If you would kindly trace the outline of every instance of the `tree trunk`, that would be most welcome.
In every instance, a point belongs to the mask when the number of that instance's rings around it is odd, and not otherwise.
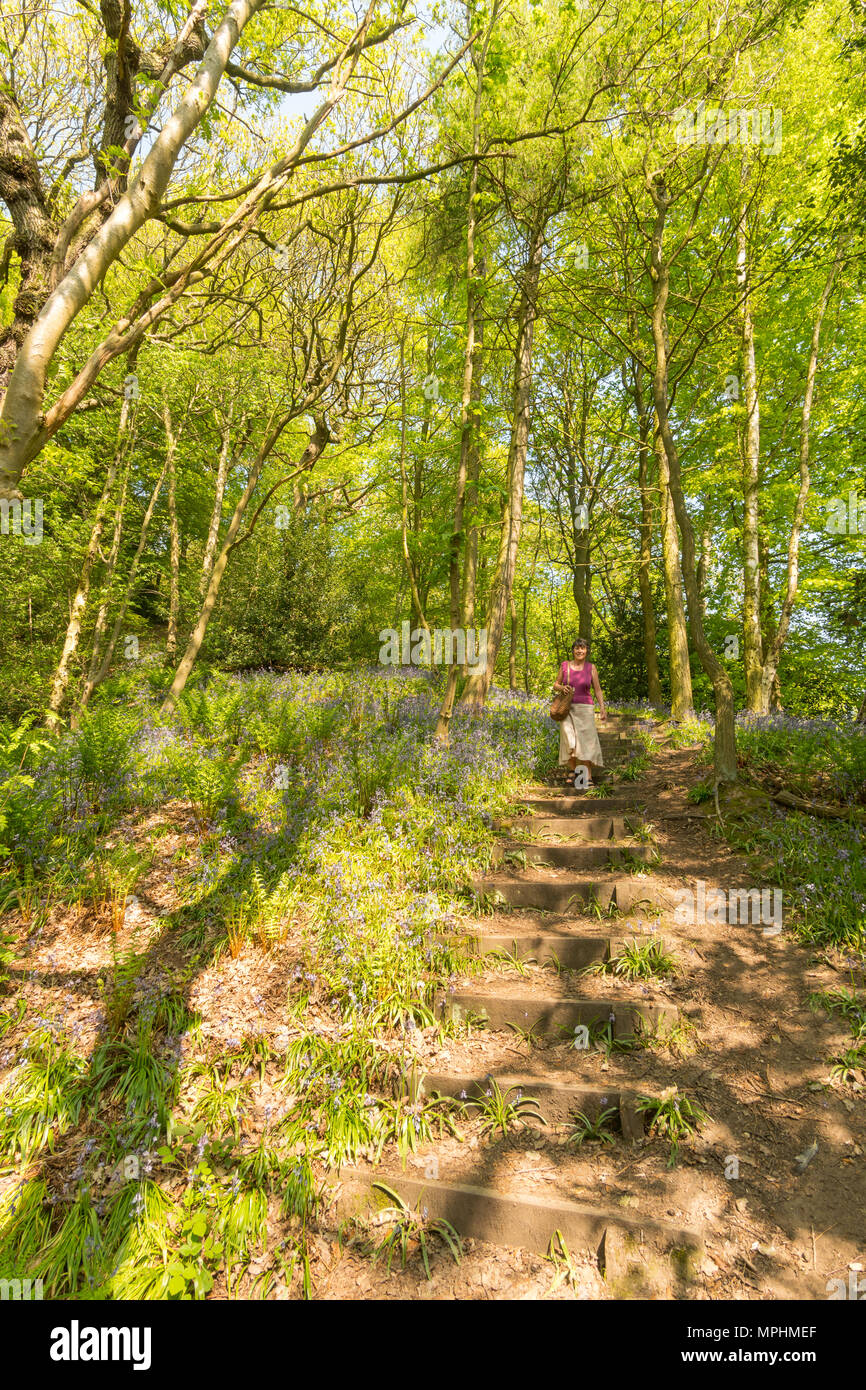
[[[746,415],[743,451],[743,583],[744,587],[743,610],[744,656],[747,708],[756,713],[762,712],[762,679],[761,596],[759,550],[760,428],[760,414],[756,366],[754,330],[750,296],[750,277],[744,207],[737,228],[737,289],[741,303],[743,392]]]
[[[760,586],[761,670],[762,677],[765,659],[772,648],[777,628],[770,581],[766,536],[759,527],[758,545]],[[781,709],[781,689],[777,671],[765,702],[763,698],[763,680],[761,688],[761,707],[758,712],[765,713],[770,709]]]
[[[512,425],[508,460],[507,495],[502,521],[496,566],[489,594],[486,624],[486,662],[483,668],[469,675],[463,695],[464,704],[482,706],[490,686],[502,638],[513,586],[522,522],[525,468],[528,449],[532,375],[534,328],[537,312],[537,296],[543,257],[545,216],[540,214],[530,236],[528,263],[522,284],[514,367]]]
[[[103,595],[97,615],[92,638],[91,658],[87,675],[84,685],[92,690],[94,677],[98,668],[100,651],[106,628],[111,595],[111,590],[116,571],[123,530],[123,523],[131,462],[127,461],[122,482],[115,515],[112,543],[107,566],[107,570],[103,583]],[[74,730],[78,728],[84,702],[81,696],[70,720],[70,727]]]
[[[24,469],[73,409],[53,413],[49,424],[44,407],[45,386],[51,362],[64,335],[137,231],[157,212],[181,151],[214,101],[222,75],[246,25],[260,7],[263,0],[232,0],[211,38],[193,81],[189,84],[173,112],[166,117],[130,189],[119,198],[110,215],[44,304],[18,351],[0,412],[0,497],[14,497]],[[82,381],[81,392],[89,383]]]
[[[840,238],[834,260],[824,285],[812,331],[801,417],[800,440],[800,482],[789,539],[787,560],[786,589],[773,642],[763,661],[761,689],[761,702],[762,712],[769,710],[774,684],[778,684],[777,671],[797,595],[799,576],[799,546],[803,520],[810,487],[810,429],[821,332],[824,319],[835,281],[844,256],[845,240]]]
[[[409,508],[408,485],[406,470],[406,387],[404,359],[405,336],[400,346],[401,399],[401,418],[400,469],[402,496],[401,523],[401,544],[403,560],[409,582],[414,620],[414,627],[420,627],[429,633],[429,625],[426,618],[419,591],[415,568],[411,555],[408,542],[409,524]]]
[[[169,713],[174,707],[185,686],[203,642],[211,616],[215,608],[223,577],[232,551],[238,542],[237,534],[259,480],[262,468],[287,421],[270,431],[250,469],[247,485],[237,503],[224,542],[214,566],[207,592],[195,625],[169,691],[160,710],[164,714]],[[314,466],[331,436],[323,419],[316,419],[314,430],[297,467],[297,473],[306,472]]]
[[[12,321],[0,330],[0,397],[6,388],[19,348],[32,327],[48,292],[50,262],[57,230],[49,210],[49,200],[43,187],[39,167],[28,132],[12,93],[0,86],[0,199],[8,210],[13,229],[5,249],[7,256],[16,253],[19,258],[19,283],[12,306]]]
[[[518,628],[516,603],[512,592],[510,604],[510,634],[509,657],[509,687],[512,691],[517,689],[516,670],[517,632]]]
[[[704,629],[697,581],[694,532],[682,488],[680,461],[669,418],[668,349],[666,309],[670,288],[669,266],[664,253],[664,234],[667,212],[670,202],[662,174],[654,174],[649,181],[649,189],[656,211],[651,243],[651,272],[653,285],[652,330],[655,354],[653,380],[653,396],[660,434],[669,471],[669,488],[682,540],[682,567],[692,636],[705,672],[713,683],[716,708],[716,721],[714,745],[714,768],[716,785],[737,781],[737,761],[733,693],[730,677],[709,644]]]
[[[165,402],[163,411],[167,442],[168,502],[170,533],[170,589],[169,614],[166,647],[166,657],[169,662],[174,662],[177,654],[179,605],[180,571],[180,552],[179,533],[176,502],[176,456],[177,440],[173,430],[168,404]]]
[[[486,278],[486,259],[483,255],[478,262],[475,310],[475,331],[476,361],[472,385],[472,409],[474,424],[469,450],[465,499],[464,526],[465,537],[463,580],[463,624],[468,629],[474,626],[478,567],[479,531],[477,515],[481,457],[479,443],[480,409],[482,382],[481,364],[483,356],[485,319],[484,312],[484,289]]]
[[[651,422],[644,398],[641,377],[642,368],[635,364],[633,389],[638,421],[639,440],[638,453],[638,482],[640,498],[640,545],[638,577],[642,617],[642,637],[647,677],[648,698],[651,705],[658,707],[662,704],[662,693],[659,674],[656,625],[651,582],[652,536],[652,505],[649,481],[650,436]]]
[[[553,601],[553,595],[551,590],[548,590],[548,605],[550,614],[554,645],[556,651],[565,651],[565,640],[564,635],[560,635],[558,629],[557,616]]]
[[[675,511],[670,488],[670,473],[668,457],[660,428],[654,433],[654,445],[657,467],[661,515],[661,528],[663,571],[668,623],[669,659],[672,717],[676,722],[685,719],[693,710],[693,696],[683,591],[683,585]]]
[[[93,662],[81,695],[78,708],[79,714],[88,704],[93,692],[105,679],[110,669],[113,656],[129,604],[153,513],[167,470],[167,459],[152,492],[143,520],[137,548],[130,567],[125,588],[108,642],[97,671],[93,674]],[[95,646],[93,654],[94,660],[98,655]]]
[[[573,582],[573,594],[578,612],[579,635],[591,643],[592,631],[591,574],[590,559],[590,535],[588,527],[573,526],[574,567]]]
[[[461,579],[461,556],[465,551],[465,513],[467,482],[471,469],[476,485],[478,474],[478,406],[480,399],[480,377],[478,356],[481,346],[476,337],[480,286],[476,278],[475,240],[477,223],[479,162],[474,158],[470,174],[467,208],[466,275],[466,327],[461,408],[461,433],[455,492],[454,520],[449,552],[450,617],[452,629],[466,625],[467,601],[474,607],[475,576],[473,571],[471,589],[466,587],[466,575]],[[435,729],[436,740],[447,742],[460,670],[453,658],[449,666],[445,690]],[[473,112],[473,154],[477,157],[480,147],[482,91],[482,79],[490,33],[489,28],[481,53],[472,52],[475,71],[475,94]]]
[[[231,458],[231,433],[235,403],[233,398],[229,404],[227,417],[223,427],[216,479],[214,501],[206,544],[204,550],[199,590],[199,595],[202,600],[206,594],[215,559],[225,493]]]
[[[107,474],[102,494],[97,509],[75,596],[72,605],[63,648],[53,680],[46,717],[46,726],[53,732],[59,732],[59,713],[65,700],[69,683],[71,663],[78,647],[83,618],[89,595],[93,568],[98,557],[110,500],[125,446],[129,415],[129,401],[125,398],[121,410],[116,447]]]
[[[529,653],[528,641],[527,618],[528,592],[528,586],[524,588],[523,596],[522,615],[522,632],[524,655],[524,687],[527,694],[530,694],[531,688]]]
[[[700,539],[700,555],[698,560],[697,579],[701,603],[701,609],[702,617],[706,618],[706,592],[711,555],[712,541],[711,529],[706,507],[705,506]]]

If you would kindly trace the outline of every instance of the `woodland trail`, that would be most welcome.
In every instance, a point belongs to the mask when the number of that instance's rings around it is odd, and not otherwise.
[[[405,1171],[396,1160],[373,1169],[343,1168],[338,1213],[369,1210],[372,1181],[384,1182],[409,1206],[450,1222],[469,1248],[459,1268],[442,1249],[429,1282],[412,1264],[374,1282],[360,1275],[354,1297],[543,1297],[537,1258],[557,1249],[553,1295],[588,1298],[827,1299],[830,1279],[850,1280],[849,1266],[866,1263],[866,1090],[830,1083],[828,1058],[845,1031],[806,1002],[810,993],[845,983],[827,956],[816,956],[772,924],[676,920],[684,889],[753,889],[754,873],[711,828],[712,817],[686,799],[699,774],[691,752],[665,748],[663,736],[648,771],[594,796],[568,794],[561,786],[531,787],[502,831],[491,872],[473,886],[491,913],[463,923],[480,952],[498,952],[483,973],[459,981],[440,999],[440,1014],[473,1025],[457,1038],[418,1042],[407,1082],[421,1098],[434,1093],[480,1100],[490,1116],[501,1099],[517,1106],[526,1123],[461,1142],[451,1136],[423,1146]],[[671,1143],[650,1130],[652,1100],[688,1112],[687,1101],[708,1118],[671,1153]],[[639,956],[655,938],[675,960],[676,973],[631,979],[610,968],[628,942]],[[626,763],[633,747],[625,721],[612,721],[602,736],[607,773]],[[318,1296],[347,1296],[335,1268],[333,1285]],[[574,1143],[576,1124],[587,1136]]]

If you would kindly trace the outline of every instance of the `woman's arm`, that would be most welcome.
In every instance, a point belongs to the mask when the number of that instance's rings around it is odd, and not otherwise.
[[[606,718],[606,713],[604,696],[601,688],[596,668],[593,663],[592,670],[592,685],[599,702],[599,716],[602,720]]]

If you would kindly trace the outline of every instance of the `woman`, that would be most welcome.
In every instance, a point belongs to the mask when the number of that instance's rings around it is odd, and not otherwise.
[[[574,641],[572,649],[572,661],[563,661],[555,687],[558,690],[571,689],[574,695],[569,713],[561,723],[559,763],[568,762],[569,774],[567,781],[578,787],[592,786],[592,766],[603,767],[603,757],[596,727],[593,706],[593,690],[599,700],[599,716],[603,721],[606,717],[605,703],[596,668],[587,660],[588,646],[586,639],[579,638]],[[582,771],[576,772],[578,761]]]

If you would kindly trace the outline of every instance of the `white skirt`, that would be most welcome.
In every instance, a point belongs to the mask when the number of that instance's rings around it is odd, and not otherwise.
[[[589,704],[573,703],[567,716],[560,724],[559,764],[565,763],[574,756],[579,762],[592,763],[599,767],[603,766],[603,756],[595,721],[594,707]]]

